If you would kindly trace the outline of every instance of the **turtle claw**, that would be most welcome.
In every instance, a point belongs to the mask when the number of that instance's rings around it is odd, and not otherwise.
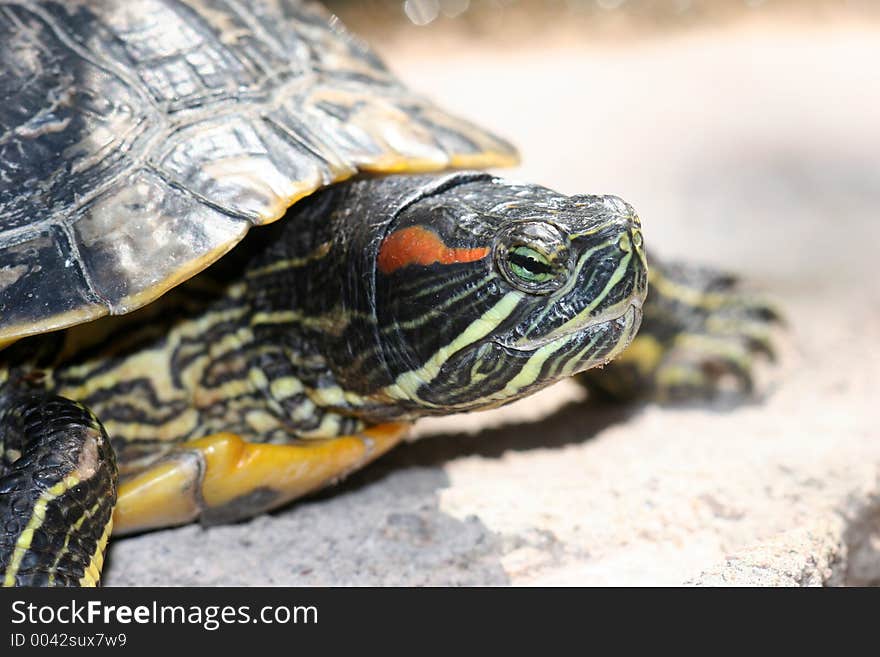
[[[710,315],[705,321],[705,335],[732,343],[741,343],[749,355],[762,355],[772,362],[776,361],[776,349],[773,342],[773,325],[783,323],[778,315],[756,315],[751,308],[746,307],[741,309],[739,316],[728,317],[716,315]]]
[[[658,400],[668,402],[680,402],[711,399],[721,396],[725,393],[741,396],[752,395],[754,388],[752,369],[753,351],[734,341],[719,337],[682,335],[679,343],[669,351],[656,371],[654,384],[655,396]]]
[[[751,320],[763,326],[770,324],[785,324],[785,320],[781,311],[775,303],[759,296],[751,296],[745,293],[735,290],[727,294],[713,295],[717,307],[713,313],[709,315],[707,321],[713,322],[725,317],[742,321]]]
[[[736,276],[708,269],[678,265],[667,266],[652,260],[649,288],[642,327],[630,347],[616,360],[602,370],[586,372],[578,378],[590,390],[591,395],[614,400],[650,399],[676,403],[717,399],[742,399],[754,395],[756,365],[761,360],[775,362],[774,326],[784,324],[782,314],[772,302],[740,291]]]

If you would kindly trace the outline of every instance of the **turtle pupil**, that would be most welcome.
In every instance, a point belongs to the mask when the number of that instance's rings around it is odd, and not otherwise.
[[[553,273],[553,268],[550,262],[545,259],[537,252],[527,247],[519,247],[512,250],[508,255],[508,262],[511,270],[518,276],[526,281],[535,282],[544,282],[550,279]]]
[[[549,264],[538,261],[528,256],[514,253],[510,257],[510,262],[534,274],[547,274],[551,273],[552,269]]]

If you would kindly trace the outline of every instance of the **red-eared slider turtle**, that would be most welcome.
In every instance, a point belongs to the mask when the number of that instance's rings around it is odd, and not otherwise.
[[[565,196],[539,186],[513,183],[473,169],[511,164],[517,157],[508,142],[441,110],[399,83],[376,56],[320,7],[292,0],[264,0],[247,4],[223,0],[0,1],[0,339],[0,578],[5,585],[95,585],[109,534],[191,522],[227,522],[272,508],[337,480],[391,448],[415,418],[499,406],[613,358],[629,344],[639,327],[648,280],[639,221],[629,204],[610,196]],[[711,319],[746,316],[720,289],[727,281],[703,272],[676,270],[670,279],[651,268],[659,292],[646,309],[655,325],[604,391],[619,394],[642,388],[711,390],[714,375],[701,365],[713,359],[745,373],[753,336],[716,330],[724,349],[705,348]],[[683,334],[705,341],[687,351],[675,340]]]

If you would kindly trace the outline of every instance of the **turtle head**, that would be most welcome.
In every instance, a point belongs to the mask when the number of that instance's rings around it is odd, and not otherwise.
[[[640,324],[642,303],[647,291],[647,271],[638,216],[630,206],[614,196],[565,196],[540,186],[515,184],[485,175],[454,176],[412,197],[387,225],[375,251],[375,305],[377,340],[389,378],[381,393],[412,416],[488,408],[516,400],[558,380],[609,361],[630,343]]]

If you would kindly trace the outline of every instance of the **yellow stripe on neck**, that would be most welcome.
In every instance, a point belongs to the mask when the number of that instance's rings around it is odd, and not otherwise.
[[[16,578],[24,557],[30,549],[34,534],[42,525],[45,520],[45,515],[48,504],[62,495],[71,488],[81,482],[75,475],[68,475],[62,480],[43,492],[36,501],[28,523],[17,539],[13,554],[12,559],[4,575],[3,587],[10,587],[15,586]]]

